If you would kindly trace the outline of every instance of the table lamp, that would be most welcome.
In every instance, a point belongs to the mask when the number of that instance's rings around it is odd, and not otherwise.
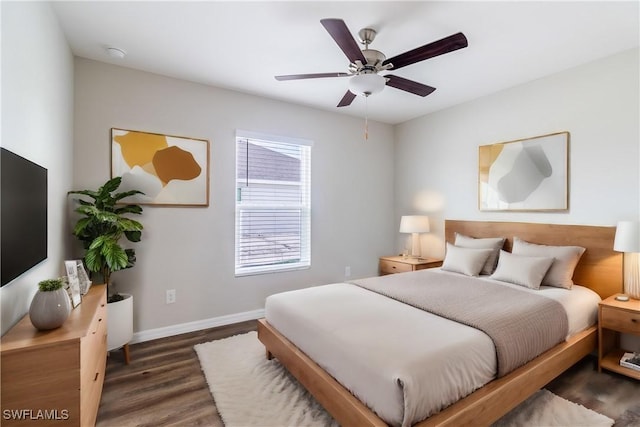
[[[415,258],[420,258],[420,248],[419,233],[430,232],[429,221],[428,216],[412,215],[408,216],[402,216],[401,219],[399,232],[404,233],[412,233],[412,247],[411,256]]]
[[[613,249],[619,252],[623,252],[624,292],[635,299],[640,299],[640,222],[636,221],[619,221],[617,225]]]

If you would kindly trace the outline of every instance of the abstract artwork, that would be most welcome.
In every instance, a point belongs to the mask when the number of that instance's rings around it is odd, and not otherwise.
[[[568,156],[569,132],[560,132],[552,134],[483,146],[479,146],[479,209],[485,211],[559,211],[568,209]]]
[[[145,195],[135,195],[122,200],[126,202],[138,204],[196,206],[209,206],[209,141],[207,140],[112,128],[111,133],[111,177],[122,176],[121,191],[140,190]]]

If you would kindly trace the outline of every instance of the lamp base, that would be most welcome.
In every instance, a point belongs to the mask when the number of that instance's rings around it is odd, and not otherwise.
[[[629,297],[626,295],[619,295],[615,297],[615,300],[619,301],[623,301],[624,302],[629,301]]]
[[[421,254],[420,253],[420,240],[419,233],[412,233],[412,243],[411,258],[420,258]]]
[[[635,299],[640,299],[640,254],[636,253],[624,253],[623,261],[624,279],[624,293]]]

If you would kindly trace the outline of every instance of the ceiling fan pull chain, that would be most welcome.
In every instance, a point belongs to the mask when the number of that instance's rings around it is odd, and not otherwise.
[[[365,141],[368,141],[368,97],[369,96],[365,95],[365,126],[364,133]]]

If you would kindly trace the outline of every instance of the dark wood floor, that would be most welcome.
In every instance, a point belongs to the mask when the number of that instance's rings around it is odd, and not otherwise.
[[[107,367],[97,422],[97,427],[162,426],[197,426],[218,427],[223,426],[204,377],[193,346],[202,343],[257,329],[255,320],[237,324],[211,329],[130,345],[131,361],[130,365],[125,365],[123,353],[119,351],[111,352],[107,362]]]
[[[131,365],[125,365],[122,353],[118,351],[109,355],[97,426],[101,427],[158,426],[193,426],[224,427],[201,370],[193,345],[210,341],[257,329],[255,320],[242,323],[131,345]],[[595,356],[588,356],[547,386],[549,390],[567,399],[606,415],[616,420],[616,427],[640,426],[640,382],[614,374],[597,372]]]

